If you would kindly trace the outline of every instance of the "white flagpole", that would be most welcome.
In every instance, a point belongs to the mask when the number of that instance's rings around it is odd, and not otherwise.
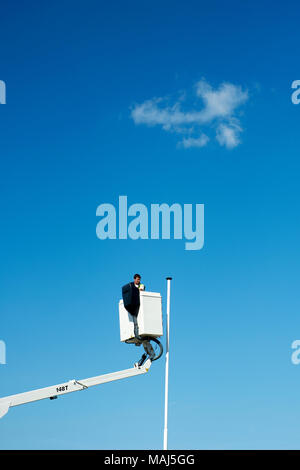
[[[167,450],[168,446],[168,393],[169,359],[169,339],[170,317],[170,293],[171,283],[172,277],[167,277],[167,315],[166,338],[166,357],[165,380],[165,412],[164,421],[165,419],[164,426],[164,450]]]

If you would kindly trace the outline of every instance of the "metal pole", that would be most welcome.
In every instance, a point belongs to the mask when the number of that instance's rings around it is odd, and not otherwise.
[[[167,315],[166,338],[166,357],[165,380],[165,400],[164,433],[164,450],[167,450],[168,444],[168,387],[169,365],[169,338],[170,316],[170,293],[171,283],[172,277],[167,277]]]

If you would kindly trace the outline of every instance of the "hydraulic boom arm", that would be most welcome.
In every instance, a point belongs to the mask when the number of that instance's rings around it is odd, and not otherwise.
[[[8,412],[9,408],[20,405],[48,398],[54,399],[61,395],[77,391],[86,389],[92,386],[98,385],[109,382],[147,373],[151,365],[151,361],[149,358],[142,367],[137,364],[132,368],[107,374],[80,380],[76,380],[74,379],[64,383],[30,391],[0,398],[0,419]]]

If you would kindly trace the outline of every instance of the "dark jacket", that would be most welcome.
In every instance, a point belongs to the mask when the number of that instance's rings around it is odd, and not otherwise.
[[[122,296],[125,308],[131,315],[136,316],[138,315],[140,304],[140,293],[139,288],[135,287],[134,282],[130,282],[122,287]]]

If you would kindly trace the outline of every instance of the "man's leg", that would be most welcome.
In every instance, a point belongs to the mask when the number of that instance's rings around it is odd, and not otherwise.
[[[134,327],[134,333],[135,337],[137,337],[138,339],[139,335],[138,328],[137,316],[133,315]]]

